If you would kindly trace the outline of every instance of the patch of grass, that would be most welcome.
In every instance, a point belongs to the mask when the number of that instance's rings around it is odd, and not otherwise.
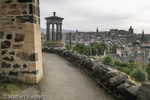
[[[5,83],[4,84],[0,86],[0,97],[4,96],[2,95],[14,94],[18,94],[19,89],[16,85],[11,83],[12,84]]]
[[[47,41],[43,43],[44,46],[49,47],[64,47],[66,44],[62,41]]]

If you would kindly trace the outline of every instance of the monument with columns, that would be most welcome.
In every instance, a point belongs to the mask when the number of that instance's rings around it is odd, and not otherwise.
[[[46,37],[46,41],[61,41],[62,39],[62,20],[65,19],[57,16],[56,17],[56,12],[53,12],[53,16],[48,17],[44,18],[46,19],[47,30],[46,28],[47,32]],[[56,29],[55,28],[56,25]],[[56,30],[56,32],[54,31]],[[50,30],[51,29],[53,30]]]

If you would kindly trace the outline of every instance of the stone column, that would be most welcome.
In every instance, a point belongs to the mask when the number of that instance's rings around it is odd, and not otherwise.
[[[63,40],[62,39],[62,23],[60,23],[60,37],[59,41]]]
[[[56,32],[56,40],[59,41],[58,35],[59,37],[58,33],[59,35],[59,24],[56,24],[57,27]]]
[[[47,23],[47,32],[46,37],[46,41],[50,41],[50,25],[51,24]]]
[[[54,28],[54,24],[52,24],[52,41],[55,41],[55,37]]]

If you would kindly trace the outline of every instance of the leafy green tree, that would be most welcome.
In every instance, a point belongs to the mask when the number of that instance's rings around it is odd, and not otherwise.
[[[118,45],[114,45],[111,49],[110,47],[110,51],[113,53],[116,53],[117,51]]]
[[[102,63],[106,65],[112,66],[113,64],[113,58],[109,55],[108,55],[102,59]]]
[[[122,66],[123,64],[123,62],[121,60],[117,59],[114,61],[114,67],[115,65],[118,66]]]
[[[146,71],[148,76],[148,80],[150,80],[150,64],[149,62],[145,70]]]
[[[142,66],[138,63],[134,62],[130,63],[126,66],[131,70],[131,72],[135,69],[140,68]]]
[[[131,72],[131,70],[129,68],[125,67],[123,67],[122,71],[127,74],[129,75]]]
[[[92,55],[94,56],[98,53],[98,49],[95,47],[93,46],[91,47],[92,51]]]
[[[66,45],[67,50],[68,49],[69,50],[73,49],[72,44],[71,46],[68,42]]]
[[[102,46],[104,50],[108,50],[108,48],[107,44],[103,41],[100,45]]]
[[[129,62],[130,63],[135,62],[134,59],[130,59]]]
[[[143,82],[147,81],[147,76],[146,72],[139,67],[139,68],[132,70],[134,71],[130,74],[131,78],[132,78],[136,81]]]

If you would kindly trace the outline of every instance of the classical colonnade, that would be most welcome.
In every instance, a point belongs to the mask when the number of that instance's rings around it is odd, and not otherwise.
[[[62,23],[49,23],[45,24],[47,25],[47,41],[61,41],[62,39]],[[55,28],[56,25],[56,30]],[[52,30],[51,31],[51,29],[52,29]]]

